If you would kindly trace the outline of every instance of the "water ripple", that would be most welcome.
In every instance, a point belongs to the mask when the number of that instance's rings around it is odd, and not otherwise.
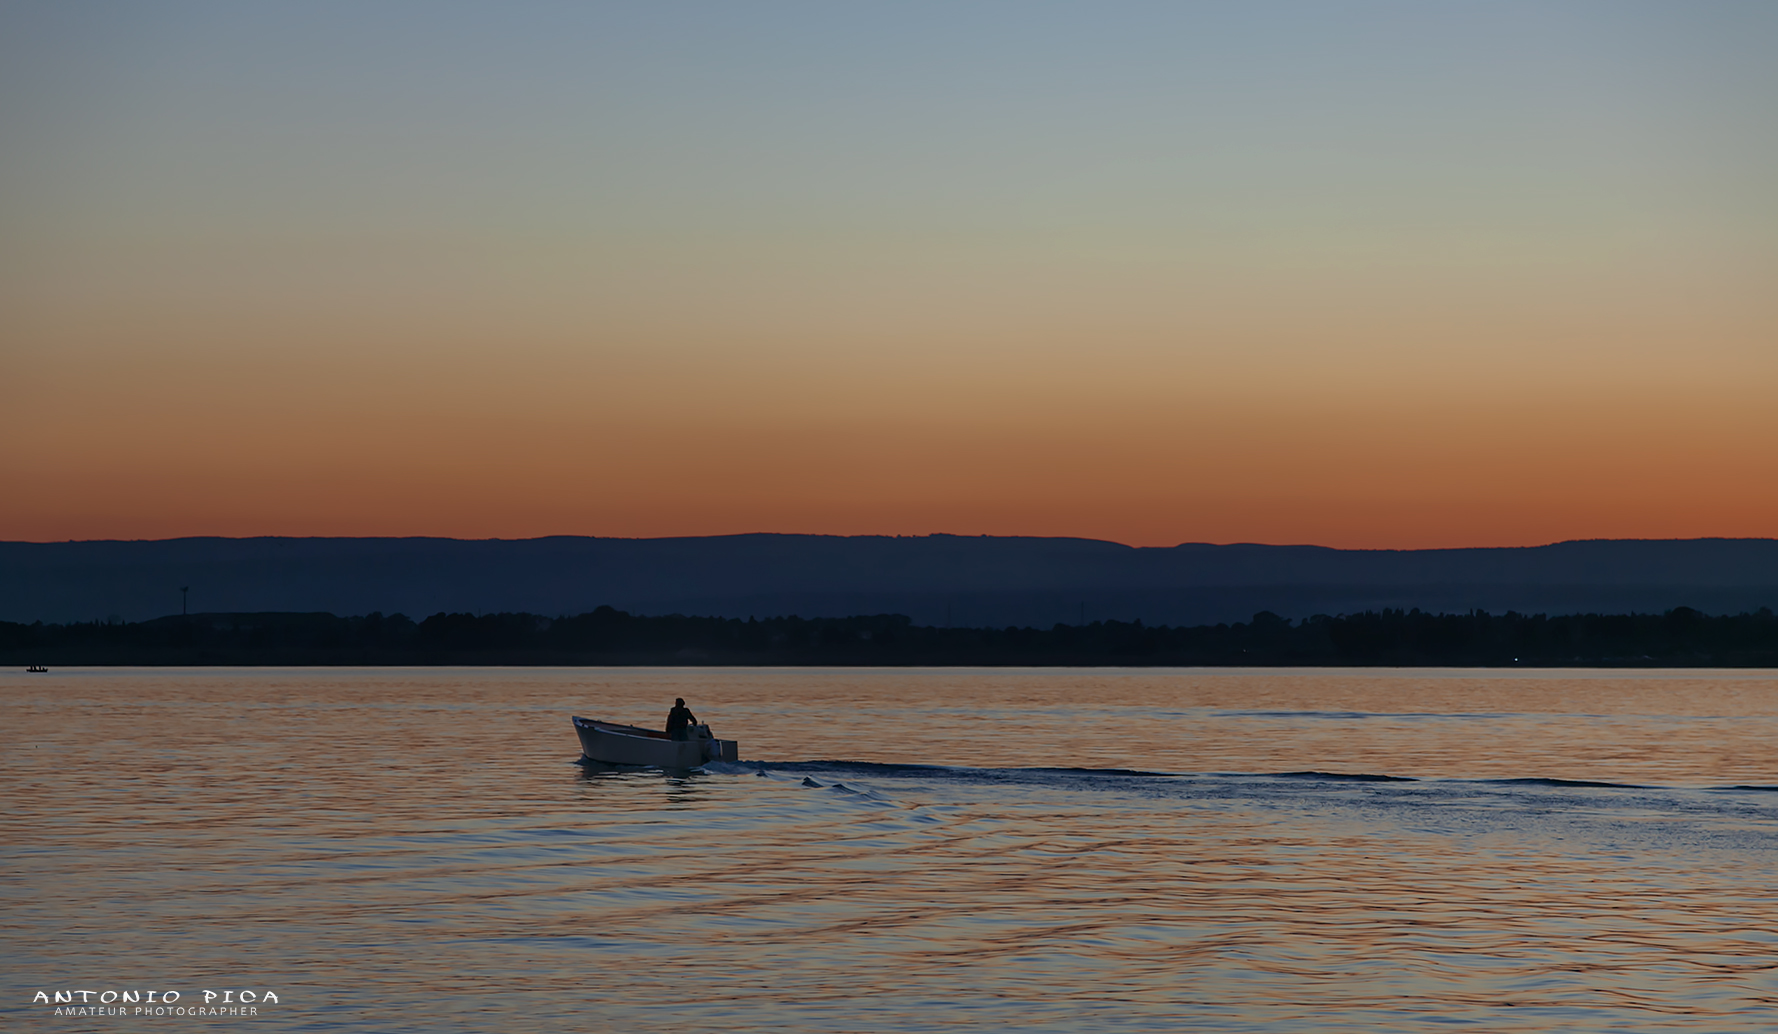
[[[1745,711],[1735,726],[1656,712],[1683,699],[1620,679],[1407,682],[1386,673],[1293,677],[1174,675],[871,673],[221,671],[70,676],[62,684],[0,682],[9,732],[0,943],[8,954],[0,1016],[28,1023],[30,989],[74,986],[277,987],[283,1001],[255,1022],[286,1030],[544,1031],[571,1025],[630,1030],[923,1031],[969,1027],[1047,1031],[1765,1031],[1778,1015],[1778,813],[1768,753],[1778,702],[1743,674],[1719,688],[1685,683],[1683,702],[1703,716]],[[566,718],[595,696],[613,717],[630,717],[684,695],[757,760],[686,773],[574,767]],[[872,734],[808,748],[770,738],[771,701],[793,697],[803,728],[840,728],[840,714],[870,713]],[[959,728],[971,692],[993,720]],[[1443,713],[1457,685],[1486,702]],[[1451,720],[1393,724],[1407,705]],[[1272,698],[1246,715],[1229,694]],[[1313,721],[1252,716],[1269,711],[1315,713]],[[1375,709],[1353,683],[1369,676]]]

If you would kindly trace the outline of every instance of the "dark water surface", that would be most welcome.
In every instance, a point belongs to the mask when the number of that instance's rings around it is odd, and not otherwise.
[[[0,1026],[67,1031],[254,1026],[298,1030],[928,1031],[967,1028],[1073,1031],[1770,1031],[1778,1027],[1778,680],[1775,672],[525,669],[207,669],[0,673],[4,752]],[[656,723],[679,695],[751,760],[693,773],[581,770],[570,714]],[[177,989],[188,1007],[208,988],[276,992],[255,1018],[112,1015],[66,1018],[31,1000],[37,990]]]

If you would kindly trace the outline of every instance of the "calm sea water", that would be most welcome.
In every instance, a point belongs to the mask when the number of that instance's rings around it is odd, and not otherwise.
[[[586,669],[80,670],[0,676],[4,761],[1,1026],[70,1031],[216,1027],[388,1031],[925,1031],[967,1028],[1072,1031],[1771,1031],[1778,1025],[1778,673],[1624,672]],[[691,773],[582,770],[570,714],[656,724],[677,695],[740,748],[745,762]],[[179,990],[182,1006],[201,1005],[203,989],[275,992],[255,1017],[57,1016],[33,994],[61,990]]]

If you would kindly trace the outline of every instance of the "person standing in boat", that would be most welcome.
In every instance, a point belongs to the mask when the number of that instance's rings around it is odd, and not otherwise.
[[[685,705],[683,698],[676,698],[675,704],[669,713],[666,723],[666,730],[672,740],[689,740],[689,729],[699,723],[696,717]]]

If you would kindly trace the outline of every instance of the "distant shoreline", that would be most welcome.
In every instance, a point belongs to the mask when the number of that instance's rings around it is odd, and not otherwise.
[[[0,666],[274,666],[1215,667],[1431,667],[1778,668],[1778,616],[1769,610],[1713,617],[1683,606],[1660,614],[1599,615],[1437,614],[1392,609],[1291,621],[1263,611],[1247,622],[1177,628],[1116,621],[1034,628],[954,628],[914,624],[904,615],[749,620],[673,615],[647,618],[603,606],[589,613],[552,618],[526,613],[436,614],[418,623],[402,615],[338,617],[327,613],[194,614],[143,621],[54,624],[0,622]]]

